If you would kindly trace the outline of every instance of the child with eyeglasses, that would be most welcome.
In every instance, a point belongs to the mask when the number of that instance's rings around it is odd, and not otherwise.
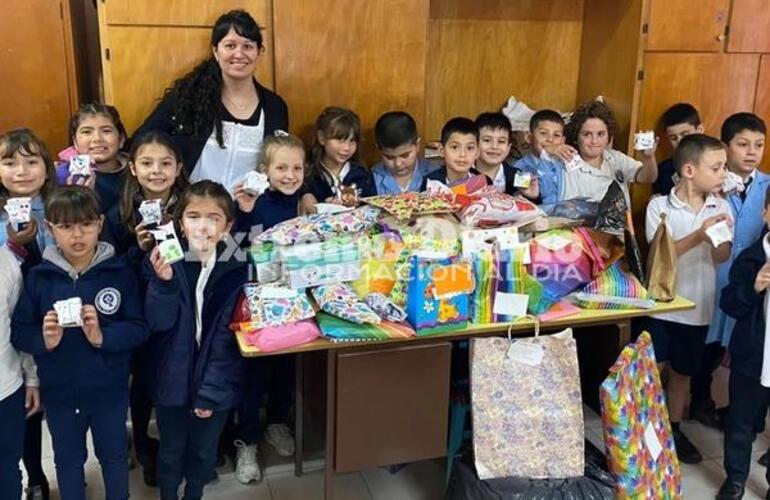
[[[148,329],[144,321],[143,306],[138,280],[123,256],[115,256],[113,246],[98,240],[103,221],[98,196],[90,189],[79,186],[57,188],[48,198],[45,205],[46,224],[57,245],[44,249],[41,263],[31,269],[25,278],[24,288],[13,315],[11,339],[16,349],[33,355],[38,367],[41,394],[53,443],[58,483],[62,498],[85,499],[85,480],[83,467],[87,458],[86,435],[90,428],[96,454],[101,466],[106,498],[128,498],[127,434],[125,424],[129,395],[129,363],[132,351],[147,339]]]

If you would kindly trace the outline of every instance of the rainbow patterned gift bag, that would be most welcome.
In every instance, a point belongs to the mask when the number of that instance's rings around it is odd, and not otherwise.
[[[636,342],[625,347],[600,389],[600,395],[604,436],[609,468],[616,480],[616,491],[618,499],[657,499],[662,500],[682,498],[680,469],[674,445],[666,403],[657,367],[650,334],[644,331]]]

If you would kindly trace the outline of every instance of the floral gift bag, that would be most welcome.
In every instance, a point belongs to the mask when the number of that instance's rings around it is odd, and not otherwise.
[[[515,477],[538,478],[564,478],[584,475],[584,427],[577,353],[572,331],[568,329],[558,334],[513,340],[502,338],[474,339],[471,344],[471,394],[475,464],[480,479]]]

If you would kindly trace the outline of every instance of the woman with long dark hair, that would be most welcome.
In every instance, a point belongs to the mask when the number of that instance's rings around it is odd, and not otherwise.
[[[135,138],[150,130],[161,130],[171,135],[182,152],[184,166],[191,182],[207,179],[221,183],[229,190],[249,172],[255,169],[263,138],[278,129],[288,130],[288,113],[286,104],[279,96],[262,86],[253,76],[256,63],[265,50],[261,28],[245,10],[234,10],[220,16],[213,28],[211,39],[212,55],[167,89],[160,103],[135,133]]]

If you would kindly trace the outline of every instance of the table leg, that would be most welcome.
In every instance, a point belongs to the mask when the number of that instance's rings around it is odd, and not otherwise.
[[[324,500],[333,500],[334,496],[335,467],[336,445],[336,419],[337,357],[336,350],[327,350],[327,383],[326,406],[326,440],[325,463],[324,490]]]
[[[305,356],[300,353],[295,356],[295,446],[295,477],[301,477],[303,473],[303,469],[304,431],[304,362]]]
[[[631,340],[631,319],[626,319],[624,320],[618,321],[617,325],[619,336],[618,340],[619,344],[618,352],[622,352],[625,347]]]

